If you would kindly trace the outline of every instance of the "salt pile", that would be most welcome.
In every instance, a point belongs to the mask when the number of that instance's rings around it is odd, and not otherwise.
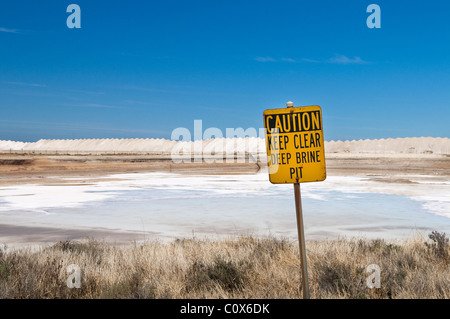
[[[18,150],[22,150],[25,146],[27,144],[29,144],[30,143],[12,141],[8,140],[0,140],[0,149],[1,151],[6,150],[14,150],[14,151]]]
[[[33,152],[37,153],[56,152],[103,153],[138,153],[142,152],[156,154],[184,153],[229,154],[241,154],[248,153],[255,154],[266,153],[265,139],[254,137],[245,138],[221,138],[199,141],[182,142],[164,139],[90,139],[57,140],[43,139],[33,143],[0,140],[0,151],[6,152],[13,151]],[[332,141],[325,142],[325,151],[329,153],[390,154],[431,154],[446,155],[450,154],[450,138],[414,137],[415,138],[376,139],[372,140]]]
[[[365,140],[339,141],[330,141],[325,143],[325,149],[327,153],[366,153],[389,154],[450,154],[450,138],[416,137],[413,138],[398,138],[394,139],[390,138],[386,139]]]

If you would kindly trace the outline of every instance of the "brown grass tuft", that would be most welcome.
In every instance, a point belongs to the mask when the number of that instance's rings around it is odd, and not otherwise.
[[[243,236],[235,238],[214,241],[191,239],[176,240],[170,243],[150,242],[119,247],[90,239],[86,241],[65,241],[34,251],[24,249],[10,252],[6,247],[0,248],[0,298],[239,298],[301,298],[301,276],[297,242],[284,239]],[[449,244],[444,234],[433,232],[425,243],[418,238],[396,243],[387,242],[383,240],[345,239],[307,243],[307,254],[311,298],[450,298]],[[369,289],[365,283],[370,274],[366,270],[369,264],[378,264],[381,270],[381,287]],[[69,264],[77,264],[81,270],[81,288],[68,288],[66,282],[69,275],[66,270]]]

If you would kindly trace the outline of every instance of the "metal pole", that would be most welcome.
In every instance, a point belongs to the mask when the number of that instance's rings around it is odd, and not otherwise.
[[[296,210],[297,224],[300,254],[302,275],[303,299],[310,299],[309,286],[307,268],[306,249],[304,232],[302,211],[301,196],[300,184],[295,182],[294,187],[295,202]]]
[[[310,299],[309,285],[308,278],[307,268],[306,249],[304,232],[302,211],[301,196],[300,183],[294,183],[294,191],[296,211],[297,226],[299,243],[300,260],[301,264],[302,278],[302,283],[303,299]],[[293,102],[290,101],[286,103],[288,108],[293,107]]]

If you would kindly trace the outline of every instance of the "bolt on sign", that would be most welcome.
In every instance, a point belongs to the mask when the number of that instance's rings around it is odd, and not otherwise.
[[[269,175],[270,182],[275,184],[311,182],[322,181],[326,179],[326,172],[324,146],[322,115],[320,106],[305,106],[303,107],[293,107],[265,110],[263,114],[266,137],[266,146],[268,159]]]

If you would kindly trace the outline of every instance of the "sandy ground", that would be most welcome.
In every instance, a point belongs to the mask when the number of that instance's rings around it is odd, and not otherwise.
[[[170,172],[184,174],[224,175],[229,174],[253,174],[261,170],[266,170],[266,164],[259,162],[248,161],[244,163],[187,163],[175,164],[167,157],[147,155],[44,155],[22,154],[0,154],[0,187],[22,184],[57,185],[85,185],[92,182],[101,181],[108,175],[119,173],[158,172]],[[437,180],[450,181],[450,157],[435,155],[388,155],[378,156],[367,154],[329,154],[326,158],[327,176],[364,176],[378,182],[404,184],[411,183],[409,176],[425,175],[428,180],[432,176]],[[3,225],[0,219],[0,238],[14,238],[17,243],[32,243],[40,244],[61,240],[88,237],[98,237],[120,244],[143,239],[142,233],[132,233],[116,232],[110,229],[93,229],[89,230],[63,229]],[[62,179],[70,176],[70,180]]]
[[[0,154],[0,186],[28,183],[43,184],[68,183],[59,177],[78,177],[80,182],[85,182],[82,177],[101,180],[103,176],[118,173],[158,172],[170,172],[184,174],[226,175],[231,174],[252,174],[265,169],[267,164],[246,159],[244,163],[240,162],[230,163],[226,162],[220,163],[173,163],[169,157],[150,155],[83,155],[53,155],[11,154]],[[327,154],[326,161],[327,175],[342,175],[346,176],[361,175],[369,176],[373,175],[379,178],[392,181],[392,176],[409,174],[430,175],[445,177],[450,177],[450,156],[428,155],[388,155],[360,154]]]
[[[101,180],[107,175],[125,173],[154,172],[169,172],[183,174],[226,175],[231,174],[253,174],[267,169],[267,164],[246,159],[231,163],[224,161],[220,163],[194,163],[173,163],[169,156],[147,155],[45,155],[22,154],[0,154],[0,186],[6,186],[20,184],[36,184],[43,185],[79,182],[83,183]],[[430,155],[406,155],[344,154],[327,154],[326,159],[327,176],[371,176],[375,179],[386,182],[408,182],[407,178],[399,181],[395,176],[420,175],[434,176],[441,179],[450,180],[450,156]],[[73,178],[70,182],[64,179],[68,177]]]
[[[86,155],[82,156],[78,155],[57,155],[47,156],[27,154],[0,154],[0,186],[4,186],[25,183],[47,184],[64,183],[59,177],[79,177],[81,182],[83,182],[83,177],[89,177],[91,182],[93,177],[101,180],[103,176],[112,174],[123,173],[154,172],[171,172],[183,174],[247,174],[256,173],[263,164],[248,161],[245,163],[222,163],[218,164],[214,163],[173,163],[170,157],[154,155]]]

